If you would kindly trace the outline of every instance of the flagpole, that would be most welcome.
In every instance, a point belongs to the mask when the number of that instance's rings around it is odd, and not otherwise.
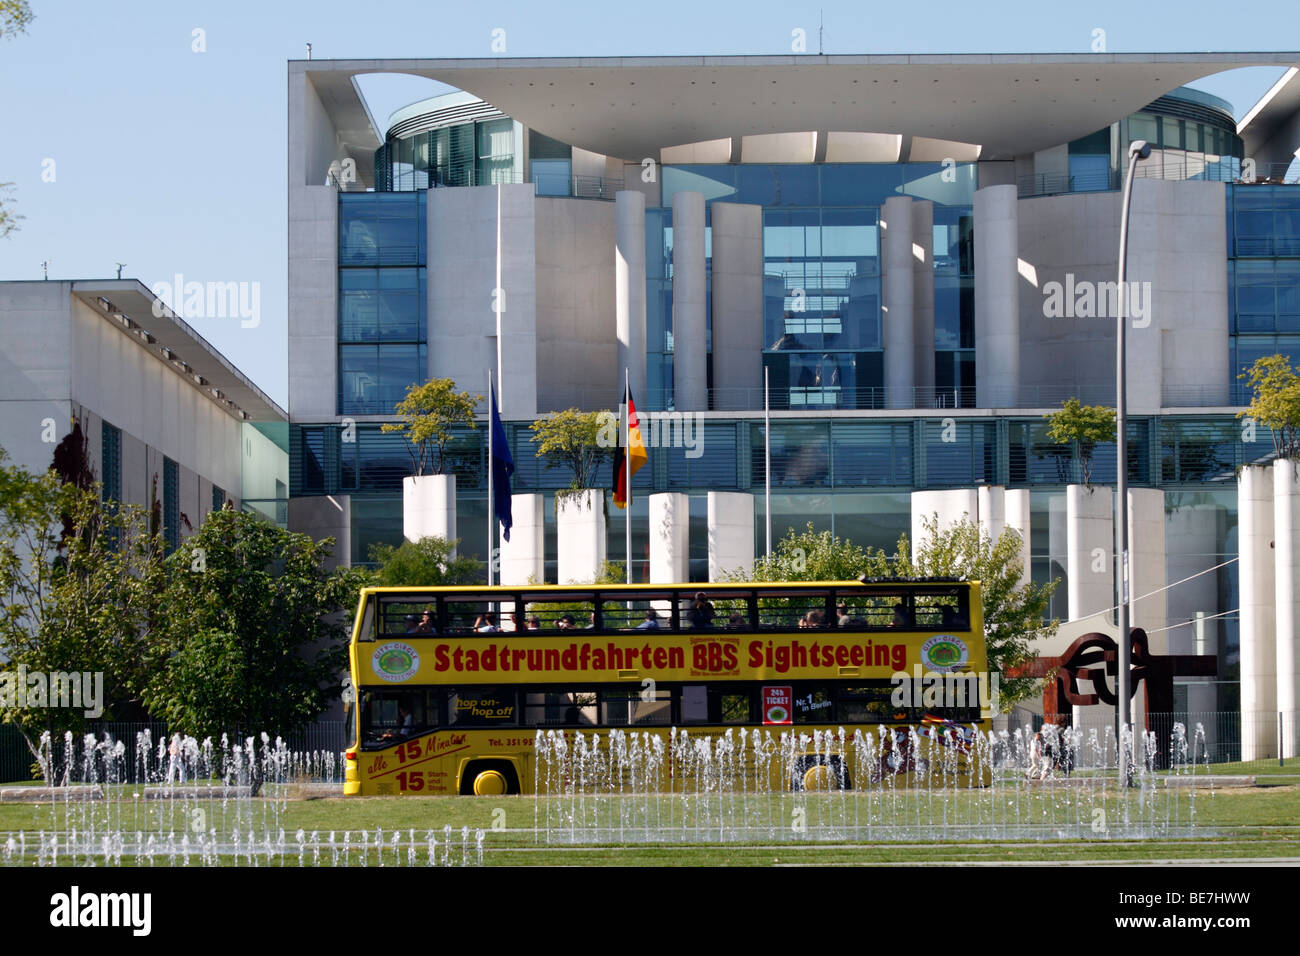
[[[624,449],[625,497],[625,547],[626,583],[632,584],[631,537],[631,526],[630,522],[632,498],[631,489],[631,463],[630,430],[631,407],[630,402],[630,369],[625,365],[625,390],[624,403],[626,419]]]
[[[771,481],[770,437],[769,368],[765,364],[764,369],[764,434],[765,488],[764,494],[766,526],[766,555],[770,560],[772,553]]]
[[[489,437],[487,462],[488,520],[487,586],[492,587],[494,583],[493,562],[495,527],[494,472],[494,429],[493,411],[494,399],[492,370],[488,369],[489,410],[487,428]]]
[[[504,291],[502,287],[502,185],[498,182],[497,197],[496,268],[495,322],[496,340],[496,367],[497,379],[501,381],[502,365],[502,314],[504,310]],[[497,411],[500,415],[500,405]]]

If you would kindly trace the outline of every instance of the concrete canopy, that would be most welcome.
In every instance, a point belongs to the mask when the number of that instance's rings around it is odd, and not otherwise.
[[[1256,66],[1300,67],[1300,52],[1238,53],[760,56],[612,58],[319,60],[290,62],[290,71],[304,71],[332,121],[342,147],[361,160],[381,142],[352,78],[367,73],[404,73],[433,79],[478,96],[513,118],[549,136],[584,149],[630,161],[659,156],[663,148],[734,137],[807,131],[897,134],[977,145],[981,160],[1004,160],[1087,136],[1179,87],[1224,70]],[[1294,103],[1279,98],[1278,109]]]

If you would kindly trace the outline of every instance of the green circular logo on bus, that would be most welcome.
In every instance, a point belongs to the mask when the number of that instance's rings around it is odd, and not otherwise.
[[[419,655],[413,647],[404,643],[393,642],[377,647],[372,656],[372,664],[377,677],[385,681],[392,682],[400,682],[408,680],[418,671],[420,659]]]
[[[921,649],[922,663],[937,672],[949,672],[961,669],[966,665],[969,659],[969,650],[964,641],[954,635],[936,635],[925,642]]]

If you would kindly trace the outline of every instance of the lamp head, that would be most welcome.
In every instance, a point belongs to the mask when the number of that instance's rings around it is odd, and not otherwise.
[[[1136,140],[1130,143],[1128,153],[1132,156],[1136,155],[1139,160],[1145,160],[1150,156],[1151,150],[1151,146],[1147,141],[1141,140]]]

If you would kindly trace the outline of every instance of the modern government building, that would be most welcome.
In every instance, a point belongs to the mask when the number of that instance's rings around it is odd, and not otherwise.
[[[1053,603],[1065,637],[1102,627],[1115,605],[1112,518],[1115,446],[1098,447],[1089,488],[1070,449],[1049,440],[1044,417],[1068,399],[1114,404],[1117,247],[1128,143],[1145,139],[1152,154],[1138,164],[1130,218],[1127,430],[1136,618],[1159,652],[1216,653],[1220,679],[1179,695],[1181,708],[1294,713],[1297,683],[1280,645],[1294,639],[1293,592],[1280,563],[1242,593],[1242,566],[1274,560],[1273,501],[1240,504],[1239,471],[1273,456],[1271,433],[1237,417],[1249,400],[1238,372],[1263,355],[1300,356],[1300,189],[1292,164],[1300,139],[1300,54],[829,56],[297,61],[288,64],[289,526],[340,540],[343,558],[364,563],[373,544],[403,538],[403,479],[412,472],[402,436],[379,431],[410,384],[441,376],[483,396],[500,356],[499,398],[516,467],[516,529],[501,561],[505,579],[556,581],[562,568],[553,493],[570,479],[536,460],[529,424],[554,410],[617,408],[626,371],[644,424],[655,425],[647,464],[633,481],[632,560],[636,580],[708,579],[764,552],[768,480],[773,534],[811,526],[887,551],[926,514],[1021,530],[1033,579],[1063,578]],[[487,556],[486,428],[460,434],[448,450],[457,482],[454,522],[462,553]],[[383,121],[371,114],[356,81],[375,72],[435,79],[455,91],[411,104]],[[1228,103],[1193,88],[1203,77],[1251,65],[1285,72],[1239,123]],[[592,556],[624,557],[622,515],[611,507]],[[764,379],[770,387],[771,436],[764,436]]]

